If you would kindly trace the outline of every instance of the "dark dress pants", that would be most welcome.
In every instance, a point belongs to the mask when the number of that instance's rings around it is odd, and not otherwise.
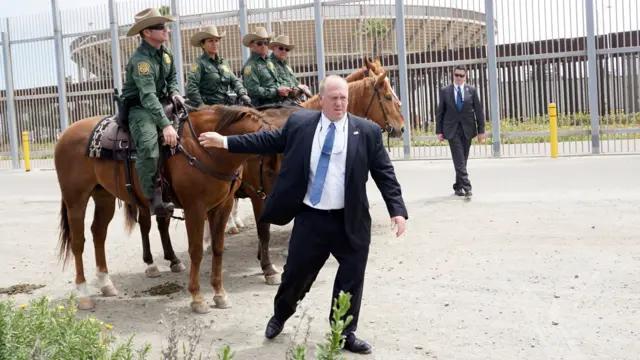
[[[295,219],[289,246],[289,252],[282,276],[282,281],[275,297],[274,304],[275,317],[283,323],[295,313],[298,302],[302,300],[309,291],[319,272],[331,253],[335,257],[339,264],[334,283],[329,316],[331,321],[333,313],[333,299],[338,297],[340,290],[351,294],[351,305],[344,319],[352,314],[353,320],[345,329],[343,334],[347,335],[356,332],[363,290],[365,269],[369,251],[368,247],[356,250],[350,244],[345,233],[344,210],[323,211],[313,209],[303,204],[303,210]]]
[[[462,124],[458,124],[456,131],[453,137],[448,141],[456,174],[456,179],[453,188],[455,190],[462,189],[468,192],[472,190],[472,187],[468,176],[467,167],[467,162],[472,139],[467,139],[462,128]]]

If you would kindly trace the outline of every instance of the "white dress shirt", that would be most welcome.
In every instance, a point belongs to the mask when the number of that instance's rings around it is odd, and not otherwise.
[[[309,175],[307,190],[303,203],[311,207],[324,210],[340,209],[344,209],[345,179],[346,157],[347,153],[348,131],[348,118],[346,114],[342,119],[334,122],[335,126],[335,134],[333,148],[323,187],[322,195],[319,203],[313,206],[310,200],[310,194],[317,167],[328,129],[331,121],[322,114],[314,135],[311,151]]]
[[[302,202],[311,207],[324,210],[343,209],[344,205],[345,183],[345,174],[347,149],[348,135],[348,118],[346,114],[342,119],[334,122],[335,128],[335,134],[333,148],[323,187],[320,203],[313,205],[310,200],[310,194],[317,167],[329,126],[331,122],[322,112],[321,118],[316,128],[311,149],[310,166],[309,176],[307,188],[307,192]],[[227,136],[223,137],[223,147],[228,150]]]

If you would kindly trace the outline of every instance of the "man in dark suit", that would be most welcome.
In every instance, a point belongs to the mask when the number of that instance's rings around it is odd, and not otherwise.
[[[472,140],[477,134],[480,144],[485,140],[485,125],[484,112],[477,91],[474,87],[464,84],[467,73],[466,66],[459,65],[454,68],[454,84],[441,88],[436,118],[436,133],[441,142],[447,139],[449,144],[456,174],[456,180],[453,186],[456,195],[470,197],[472,196],[472,189],[467,170],[467,162]]]
[[[345,329],[345,349],[357,353],[371,353],[371,345],[355,336],[363,291],[364,277],[371,236],[371,220],[366,190],[369,172],[381,192],[392,219],[392,227],[397,226],[397,237],[404,233],[408,215],[393,166],[384,147],[380,128],[374,123],[347,113],[348,87],[345,80],[337,76],[329,76],[320,84],[320,101],[323,111],[301,110],[293,113],[282,128],[276,131],[225,137],[213,132],[200,135],[200,142],[205,146],[223,147],[234,153],[284,153],[283,161],[271,195],[267,198],[261,221],[283,226],[295,218],[289,246],[289,253],[274,304],[274,316],[269,320],[265,333],[266,338],[272,339],[282,331],[285,323],[295,312],[298,301],[304,298],[331,253],[339,263],[332,298],[337,298],[341,290],[352,295],[350,308],[346,316],[353,315],[353,320]]]

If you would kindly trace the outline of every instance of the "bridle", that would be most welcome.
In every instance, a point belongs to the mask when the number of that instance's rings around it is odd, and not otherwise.
[[[380,108],[383,114],[383,116],[385,123],[385,127],[381,131],[390,133],[393,131],[393,127],[390,125],[387,114],[382,103],[381,97],[378,86],[375,83],[375,78],[371,77],[370,78],[371,83],[374,89],[373,94],[366,111],[364,115],[365,119],[367,117],[368,113],[372,106],[374,99],[377,97]]]

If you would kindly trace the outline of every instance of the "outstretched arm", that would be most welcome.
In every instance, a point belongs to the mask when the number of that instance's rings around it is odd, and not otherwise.
[[[282,128],[274,131],[263,131],[255,133],[251,133],[240,135],[224,136],[216,132],[208,132],[202,133],[199,137],[200,144],[206,147],[214,147],[227,149],[233,153],[265,154],[272,153],[283,153],[286,146],[289,120]]]
[[[408,220],[408,213],[402,197],[401,188],[396,178],[393,166],[384,146],[381,132],[376,131],[375,147],[372,156],[370,171],[372,177],[377,186],[380,191],[385,202],[389,213],[392,218],[400,216]]]

